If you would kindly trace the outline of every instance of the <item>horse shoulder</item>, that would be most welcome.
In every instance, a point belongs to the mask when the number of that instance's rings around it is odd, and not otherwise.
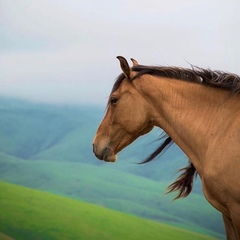
[[[211,163],[206,164],[202,172],[201,176],[203,192],[207,200],[211,204],[217,209],[223,213],[227,216],[230,216],[230,210],[233,205],[237,205],[240,211],[240,183],[239,179],[240,165],[240,155],[222,158],[224,154],[222,156],[218,155],[215,154],[216,158],[207,160]]]

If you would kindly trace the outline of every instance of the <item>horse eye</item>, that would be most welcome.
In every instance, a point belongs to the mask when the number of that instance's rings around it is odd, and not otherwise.
[[[118,101],[118,99],[114,97],[113,96],[110,100],[111,105],[112,104],[116,104]]]

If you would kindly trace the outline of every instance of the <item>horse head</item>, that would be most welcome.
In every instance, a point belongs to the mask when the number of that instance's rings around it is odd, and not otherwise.
[[[130,144],[140,136],[147,133],[152,130],[153,124],[151,123],[149,115],[150,107],[145,99],[141,95],[141,93],[134,84],[133,78],[136,74],[129,66],[125,58],[118,56],[121,68],[123,72],[117,79],[114,85],[111,93],[109,97],[106,113],[102,121],[99,126],[93,141],[93,150],[97,158],[109,162],[115,162],[117,158],[117,153]],[[134,67],[138,64],[136,60],[131,59]]]

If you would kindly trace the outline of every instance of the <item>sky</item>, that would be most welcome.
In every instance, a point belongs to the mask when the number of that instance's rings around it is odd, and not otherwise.
[[[189,67],[189,63],[205,68],[236,73],[240,75],[240,13],[240,0],[163,0],[124,0],[120,1],[102,0],[0,0],[0,96],[18,97],[38,102],[68,104],[90,104],[105,105],[115,79],[121,72],[116,56],[121,55],[127,59],[134,58],[141,64],[148,65],[161,65]]]

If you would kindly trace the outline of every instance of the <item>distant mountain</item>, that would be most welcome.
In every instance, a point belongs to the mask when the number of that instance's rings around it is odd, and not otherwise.
[[[176,146],[172,146],[160,159],[144,165],[134,164],[141,161],[160,143],[156,141],[162,131],[156,129],[146,136],[142,137],[119,154],[119,159],[116,164],[104,163],[93,157],[91,143],[96,130],[104,114],[104,109],[92,106],[61,106],[38,104],[14,99],[0,98],[0,179],[17,184],[87,201],[114,209],[178,226],[201,233],[209,234],[220,238],[224,232],[220,213],[213,209],[202,196],[200,180],[196,181],[194,191],[188,198],[171,203],[172,196],[160,196],[165,192],[165,188],[178,176],[173,174],[187,163],[187,159],[184,155]]]
[[[34,159],[35,156],[43,152],[53,148],[58,144],[60,144],[67,139],[69,135],[76,131],[81,130],[80,140],[77,141],[77,144],[84,144],[86,149],[86,144],[84,140],[86,135],[90,137],[86,132],[88,128],[93,136],[93,127],[91,124],[95,123],[97,118],[93,115],[99,116],[99,109],[95,108],[88,109],[87,107],[79,107],[77,108],[66,106],[61,107],[36,104],[23,101],[11,100],[7,101],[6,99],[0,98],[0,112],[1,116],[0,129],[0,151],[24,159]],[[78,157],[75,161],[79,161]]]

